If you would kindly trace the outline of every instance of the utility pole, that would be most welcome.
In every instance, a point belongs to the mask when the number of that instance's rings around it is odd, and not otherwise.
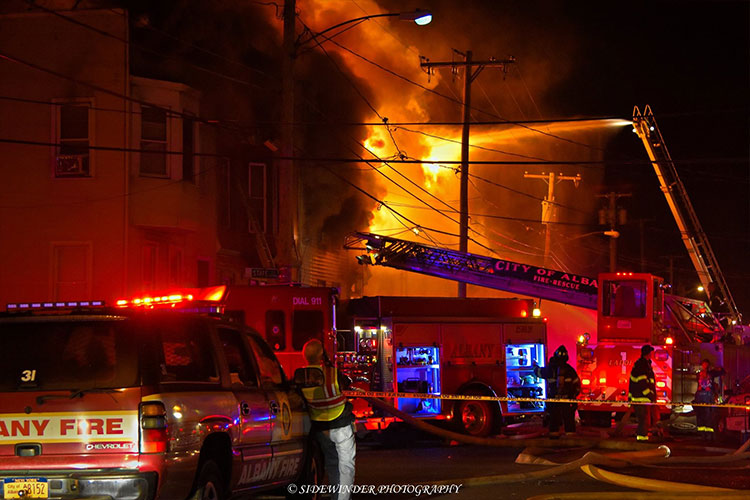
[[[561,173],[556,175],[554,172],[538,174],[531,174],[524,172],[524,178],[540,179],[545,181],[548,185],[548,192],[547,196],[542,202],[542,215],[541,220],[545,227],[544,267],[549,267],[549,261],[551,245],[551,224],[557,221],[557,208],[554,195],[554,189],[556,184],[563,181],[572,181],[577,189],[581,179],[580,173],[573,176],[566,176]]]
[[[301,281],[298,256],[298,217],[299,203],[297,183],[297,175],[292,158],[294,155],[294,70],[296,57],[295,34],[296,12],[295,0],[285,0],[283,12],[283,47],[282,70],[281,129],[281,154],[282,158],[279,162],[278,176],[279,184],[279,243],[277,253],[277,265],[289,268],[290,281]]]
[[[597,195],[598,198],[606,198],[608,201],[608,208],[600,210],[600,224],[607,225],[610,227],[610,231],[615,232],[618,224],[624,225],[626,221],[626,212],[622,208],[618,213],[617,206],[617,199],[625,197],[631,197],[633,193],[621,193],[612,192],[602,195]],[[610,236],[609,267],[609,272],[615,272],[617,265],[617,245],[616,238]]]
[[[466,253],[468,249],[468,186],[469,162],[471,91],[471,84],[485,67],[500,67],[505,73],[506,65],[516,61],[511,55],[508,59],[500,61],[493,58],[487,61],[472,61],[472,50],[465,53],[454,51],[465,58],[463,62],[430,62],[427,58],[422,58],[421,67],[427,69],[428,74],[432,74],[434,67],[451,67],[454,71],[460,66],[465,67],[463,98],[463,122],[461,152],[460,181],[459,251]],[[458,284],[457,297],[466,298],[466,283],[460,282]]]

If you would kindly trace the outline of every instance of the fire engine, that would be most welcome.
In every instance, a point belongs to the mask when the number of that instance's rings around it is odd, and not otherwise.
[[[235,285],[221,285],[200,288],[189,288],[149,293],[150,300],[175,296],[192,297],[192,300],[213,304],[222,314],[241,324],[245,324],[260,333],[273,350],[289,379],[293,378],[294,371],[305,364],[301,351],[305,341],[316,338],[323,342],[328,352],[334,353],[336,338],[336,306],[338,298],[337,288],[278,285],[257,286]]]
[[[750,376],[750,346],[719,342],[727,334],[747,332],[746,327],[740,326],[741,316],[665,144],[651,109],[647,106],[642,113],[635,107],[633,121],[634,130],[643,142],[693,265],[707,293],[719,295],[725,301],[726,311],[712,312],[705,302],[668,294],[662,278],[646,273],[603,273],[594,278],[466,253],[432,247],[408,241],[367,233],[356,233],[347,240],[345,248],[364,249],[366,253],[357,257],[360,264],[381,265],[597,310],[597,342],[590,345],[591,335],[583,331],[577,341],[577,367],[582,380],[582,397],[602,402],[580,407],[583,418],[609,424],[612,411],[623,411],[626,404],[630,367],[640,355],[640,347],[648,342],[656,347],[653,358],[658,400],[673,402],[673,408],[688,409],[696,389],[695,374],[703,358],[726,368],[728,387],[737,387]]]
[[[544,366],[546,346],[546,320],[534,316],[532,299],[469,299],[422,297],[382,297],[353,298],[348,302],[346,312],[351,321],[352,331],[345,345],[340,345],[335,357],[340,370],[352,378],[356,387],[366,390],[440,395],[441,393],[490,396],[545,397],[544,381],[534,377],[534,365]],[[454,401],[416,397],[396,399],[393,403],[399,409],[417,418],[452,419],[466,433],[480,436],[490,434],[502,420],[543,412],[543,403],[513,402],[498,404],[485,401]],[[394,419],[383,418],[363,400],[356,400],[354,412],[366,429],[383,429]]]
[[[602,273],[595,278],[452,250],[433,247],[410,241],[368,233],[355,233],[348,238],[346,248],[365,250],[358,258],[362,264],[385,266],[464,282],[581,307],[597,310],[597,344],[589,344],[590,334],[582,332],[577,342],[577,368],[582,379],[582,397],[602,401],[579,407],[584,418],[610,422],[611,413],[625,410],[630,366],[640,355],[640,347],[648,342],[657,348],[653,357],[659,400],[674,402],[678,406],[689,404],[695,392],[695,373],[704,357],[726,368],[730,386],[750,375],[750,348],[715,342],[724,334],[724,330],[705,302],[667,294],[662,278],[646,273]],[[355,344],[356,355],[364,354],[359,344]]]

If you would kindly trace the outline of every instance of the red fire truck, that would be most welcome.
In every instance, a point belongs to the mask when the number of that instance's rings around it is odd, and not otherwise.
[[[659,400],[671,401],[686,410],[695,392],[695,374],[703,358],[727,369],[726,384],[732,387],[750,375],[750,348],[716,342],[725,332],[705,302],[666,294],[662,278],[646,273],[604,273],[594,278],[451,250],[432,247],[409,241],[374,234],[358,233],[348,240],[347,247],[365,249],[367,258],[359,260],[365,264],[380,265],[451,279],[539,298],[597,310],[598,323],[596,344],[589,345],[590,335],[581,332],[577,349],[577,368],[582,379],[583,396],[603,402],[578,407],[585,419],[610,424],[612,412],[625,411],[631,364],[640,356],[641,345],[648,343],[655,346],[654,364]]]
[[[443,393],[492,396],[545,397],[544,381],[534,376],[534,365],[544,366],[546,347],[546,321],[533,315],[533,301],[517,299],[467,299],[424,297],[365,297],[349,300],[346,309],[352,328],[345,346],[340,344],[336,357],[340,369],[354,380],[356,386],[365,390],[439,395]],[[485,401],[454,401],[416,398],[399,398],[393,402],[400,410],[419,418],[452,419],[468,434],[481,436],[491,433],[503,420],[545,411],[543,403],[493,403]],[[393,419],[380,415],[363,400],[355,400],[355,414],[367,429],[385,428]]]
[[[213,287],[173,290],[163,293],[150,293],[139,300],[159,300],[173,295],[190,296],[195,300],[205,301],[216,304],[225,315],[256,330],[271,346],[289,378],[293,376],[295,369],[304,365],[304,360],[300,350],[306,341],[313,338],[323,341],[328,352],[333,353],[335,349],[336,331],[336,305],[338,297],[338,290],[334,288],[279,285],[256,286],[234,285],[222,285]]]

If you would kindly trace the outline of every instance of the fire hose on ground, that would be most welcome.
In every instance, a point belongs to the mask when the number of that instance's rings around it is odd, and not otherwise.
[[[750,453],[746,452],[750,445],[750,439],[738,449],[725,455],[705,457],[680,457],[670,458],[671,452],[668,447],[644,443],[576,438],[547,439],[533,438],[520,439],[484,438],[470,436],[437,427],[416,418],[379,399],[372,397],[356,396],[362,397],[372,405],[423,431],[448,439],[467,444],[503,447],[517,447],[522,444],[539,448],[580,447],[599,448],[623,451],[604,454],[590,451],[577,460],[560,464],[537,457],[527,451],[521,453],[515,462],[550,466],[546,469],[529,472],[486,476],[462,479],[464,486],[478,486],[536,480],[581,470],[595,479],[624,487],[655,491],[661,500],[669,498],[664,492],[679,492],[674,496],[683,499],[686,493],[699,493],[703,496],[719,496],[723,498],[747,498],[747,492],[725,488],[635,477],[603,470],[596,466],[621,467],[627,465],[646,465],[669,460],[669,464],[690,463],[725,463],[750,459]],[[653,494],[638,494],[638,492],[614,493],[595,492],[590,494],[573,493],[566,498],[656,498]],[[534,500],[565,498],[562,494],[535,496]],[[429,483],[431,484],[452,484],[451,480]]]

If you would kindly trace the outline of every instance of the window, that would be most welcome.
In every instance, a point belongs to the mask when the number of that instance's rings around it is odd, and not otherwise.
[[[264,342],[259,341],[252,337],[248,337],[256,360],[262,385],[278,385],[283,383],[284,379],[283,373],[280,364],[271,350]]]
[[[640,318],[645,317],[646,309],[646,282],[633,280],[622,280],[618,281],[605,281],[603,285],[603,311],[604,316]]]
[[[194,151],[195,138],[194,127],[194,120],[186,116],[183,120],[183,134],[182,175],[183,180],[190,182],[195,182],[195,177],[194,164],[195,160]]]
[[[141,121],[141,148],[140,174],[145,176],[168,177],[169,175],[167,164],[167,114],[165,110],[153,107],[146,106],[142,106]]]
[[[240,384],[248,386],[257,386],[258,382],[250,355],[244,342],[242,335],[238,331],[226,329],[219,329],[219,339],[227,364],[232,384]]]
[[[55,162],[55,177],[61,178],[70,177],[90,177],[89,140],[89,111],[90,107],[88,103],[67,103],[59,106],[58,113],[57,138],[58,147]]]
[[[301,350],[304,345],[308,340],[315,339],[324,340],[324,320],[322,311],[293,311],[292,342],[294,350]]]
[[[102,321],[92,320],[4,323],[0,337],[0,352],[13,354],[5,356],[0,368],[0,391],[33,390],[39,391],[62,390],[78,390],[92,388],[117,388],[138,385],[138,344],[132,341],[136,333],[124,321]],[[33,371],[33,377],[23,376],[26,371]]]
[[[169,251],[169,285],[182,286],[182,250],[176,247],[170,246]]]
[[[91,244],[85,243],[53,243],[52,253],[53,257],[53,274],[54,298],[58,300],[80,300],[90,297],[91,255]]]
[[[248,167],[248,176],[249,180],[248,191],[250,210],[249,232],[254,233],[267,231],[266,219],[267,217],[267,202],[266,198],[267,188],[267,168],[265,164],[254,163],[250,163]]]
[[[231,165],[229,159],[221,158],[219,165],[219,184],[217,200],[218,205],[217,210],[219,227],[223,229],[231,229],[231,224],[232,220],[231,213],[231,199],[232,193],[231,180]]]
[[[184,328],[185,327],[166,327],[155,329],[159,336],[160,342],[159,350],[160,362],[160,382],[219,382],[218,373],[212,357],[207,332]]]
[[[197,286],[202,287],[209,286],[210,282],[210,261],[206,259],[198,259],[197,264]]]
[[[283,310],[267,310],[265,316],[265,337],[270,346],[276,351],[283,351],[286,347],[285,314]]]
[[[157,275],[157,256],[158,246],[155,244],[147,244],[142,246],[141,275],[141,283],[144,289],[148,290],[152,290],[156,287]]]
[[[269,233],[277,233],[277,207],[275,204],[277,188],[276,178],[266,164],[258,163],[250,163],[248,166],[248,200],[250,207],[250,214],[251,218],[248,222],[249,231],[252,233],[259,231]]]

